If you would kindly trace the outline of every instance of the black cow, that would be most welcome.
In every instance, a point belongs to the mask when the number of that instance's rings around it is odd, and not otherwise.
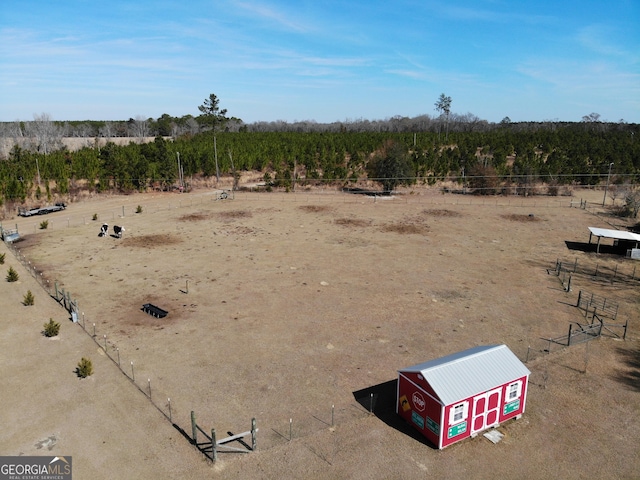
[[[114,225],[113,228],[114,233],[117,238],[122,238],[122,234],[125,230],[125,228],[120,226]]]

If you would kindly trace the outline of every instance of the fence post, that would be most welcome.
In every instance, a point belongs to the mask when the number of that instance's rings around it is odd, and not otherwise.
[[[195,413],[194,411],[191,411],[191,415],[192,435],[193,441],[196,446],[198,445],[197,440],[197,427]]]
[[[574,265],[574,269],[573,272],[575,273],[577,269],[578,259],[577,257],[576,257]]]
[[[582,292],[580,289],[578,296],[577,305],[575,305],[579,308],[580,308],[581,302]]]
[[[568,337],[567,342],[567,346],[570,346],[571,344],[571,338],[572,328],[572,324],[570,324],[569,327]]]

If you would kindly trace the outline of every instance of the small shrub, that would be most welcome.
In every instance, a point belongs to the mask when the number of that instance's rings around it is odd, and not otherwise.
[[[26,306],[30,306],[34,305],[34,296],[30,290],[28,290],[23,299],[23,304]]]
[[[78,364],[76,368],[76,372],[77,376],[81,378],[85,378],[93,374],[93,368],[91,360],[84,357],[83,356],[81,360]]]
[[[96,213],[94,213],[92,217],[93,222],[94,221],[97,221],[98,219],[98,214]]]
[[[13,267],[10,267],[7,273],[7,274],[6,278],[7,282],[15,282],[19,280],[19,276],[18,274]]]
[[[44,328],[43,333],[46,337],[54,337],[58,335],[60,330],[60,323],[56,322],[51,318],[50,318],[49,322],[44,324]]]
[[[41,222],[39,228],[43,230],[48,228],[49,223],[48,220],[45,220]]]
[[[143,209],[141,205],[138,205],[136,209],[135,213],[142,213]]]
[[[1,254],[0,255],[0,264],[4,264],[5,260],[5,255],[7,254],[3,253]]]

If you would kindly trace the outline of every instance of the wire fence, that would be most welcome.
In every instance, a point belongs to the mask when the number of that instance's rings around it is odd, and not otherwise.
[[[49,230],[58,230],[96,223],[97,229],[104,222],[122,222],[141,214],[150,214],[186,208],[194,208],[212,202],[238,200],[250,202],[262,202],[268,199],[270,202],[315,203],[377,203],[384,204],[392,199],[394,204],[420,205],[444,208],[448,206],[479,206],[503,208],[558,208],[575,207],[575,201],[568,197],[538,196],[486,196],[451,194],[425,194],[408,192],[397,195],[385,195],[379,192],[350,193],[334,187],[306,189],[301,188],[288,192],[273,191],[267,192],[257,187],[244,187],[240,190],[214,190],[203,193],[182,195],[178,194],[169,201],[144,200],[137,204],[131,204],[113,208],[97,208],[93,214],[74,214],[69,212],[73,209],[73,203],[64,211],[44,216],[37,215],[18,219],[15,224],[15,229],[19,229],[21,235],[43,233]],[[598,209],[595,205],[587,208]],[[5,212],[6,217],[11,212]]]
[[[99,319],[88,316],[79,304],[79,300],[59,285],[57,281],[46,278],[45,272],[32,263],[18,248],[19,243],[5,243],[8,249],[37,282],[45,292],[70,314],[71,319],[99,348],[111,362],[169,423],[208,460],[217,461],[217,454],[255,451],[257,443],[255,424],[256,420],[252,418],[252,430],[241,435],[235,435],[231,432],[226,432],[232,437],[220,438],[213,443],[215,429],[206,429],[186,417],[184,405],[189,399],[177,399],[168,395],[163,386],[152,380],[152,367],[137,360],[132,360],[109,337],[109,331]],[[374,402],[369,411],[356,401],[345,405],[328,405],[325,411],[276,420],[262,426],[260,433],[260,449],[268,449],[298,439],[302,439],[338,425],[347,423],[373,415]],[[250,446],[243,438],[249,432],[254,433]],[[230,446],[234,441],[240,448]]]

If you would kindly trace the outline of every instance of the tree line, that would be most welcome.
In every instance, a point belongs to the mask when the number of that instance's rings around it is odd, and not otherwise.
[[[216,131],[214,152],[214,131],[182,135],[172,140],[159,136],[149,143],[132,142],[122,147],[110,142],[102,147],[85,147],[73,152],[63,148],[51,150],[34,151],[14,145],[7,158],[0,162],[0,192],[4,201],[24,201],[33,194],[54,193],[63,195],[80,186],[96,191],[113,190],[123,191],[144,190],[153,186],[167,187],[176,182],[178,157],[185,177],[227,175],[250,170],[266,173],[274,187],[289,187],[292,180],[352,184],[367,178],[383,178],[401,161],[405,166],[393,175],[403,183],[422,182],[432,184],[450,178],[476,188],[497,187],[497,182],[543,182],[558,185],[593,185],[603,181],[613,162],[613,182],[636,182],[640,169],[640,135],[638,125],[631,124],[585,127],[582,123],[522,128],[512,124],[483,132],[450,130],[446,141],[438,132],[341,131],[307,132],[281,131],[272,132]],[[376,169],[381,153],[395,158],[390,167]],[[387,183],[385,189],[395,185]]]
[[[387,193],[402,184],[452,182],[473,193],[488,194],[527,191],[531,185],[546,185],[551,194],[567,184],[595,185],[607,178],[607,183],[636,185],[640,169],[640,140],[635,139],[640,128],[637,124],[601,122],[595,113],[585,116],[582,122],[513,122],[507,117],[497,124],[484,121],[471,114],[458,115],[451,112],[452,99],[443,93],[434,105],[439,116],[395,117],[383,121],[351,120],[326,124],[311,122],[261,122],[246,124],[220,108],[218,98],[212,93],[199,108],[201,115],[176,118],[165,114],[155,120],[140,117],[124,122],[53,122],[46,113],[35,117],[33,122],[0,124],[3,137],[28,138],[30,142],[14,143],[6,159],[0,159],[0,201],[12,203],[67,195],[80,189],[127,192],[152,188],[169,189],[188,178],[232,176],[236,181],[242,171],[262,172],[266,188],[293,188],[295,184],[318,183],[347,187],[375,180]],[[61,138],[73,134],[106,138],[106,145],[87,142],[85,147],[71,152],[62,145]],[[119,134],[134,138],[128,145],[117,145],[109,140]],[[135,141],[143,137],[156,137],[152,142]]]

